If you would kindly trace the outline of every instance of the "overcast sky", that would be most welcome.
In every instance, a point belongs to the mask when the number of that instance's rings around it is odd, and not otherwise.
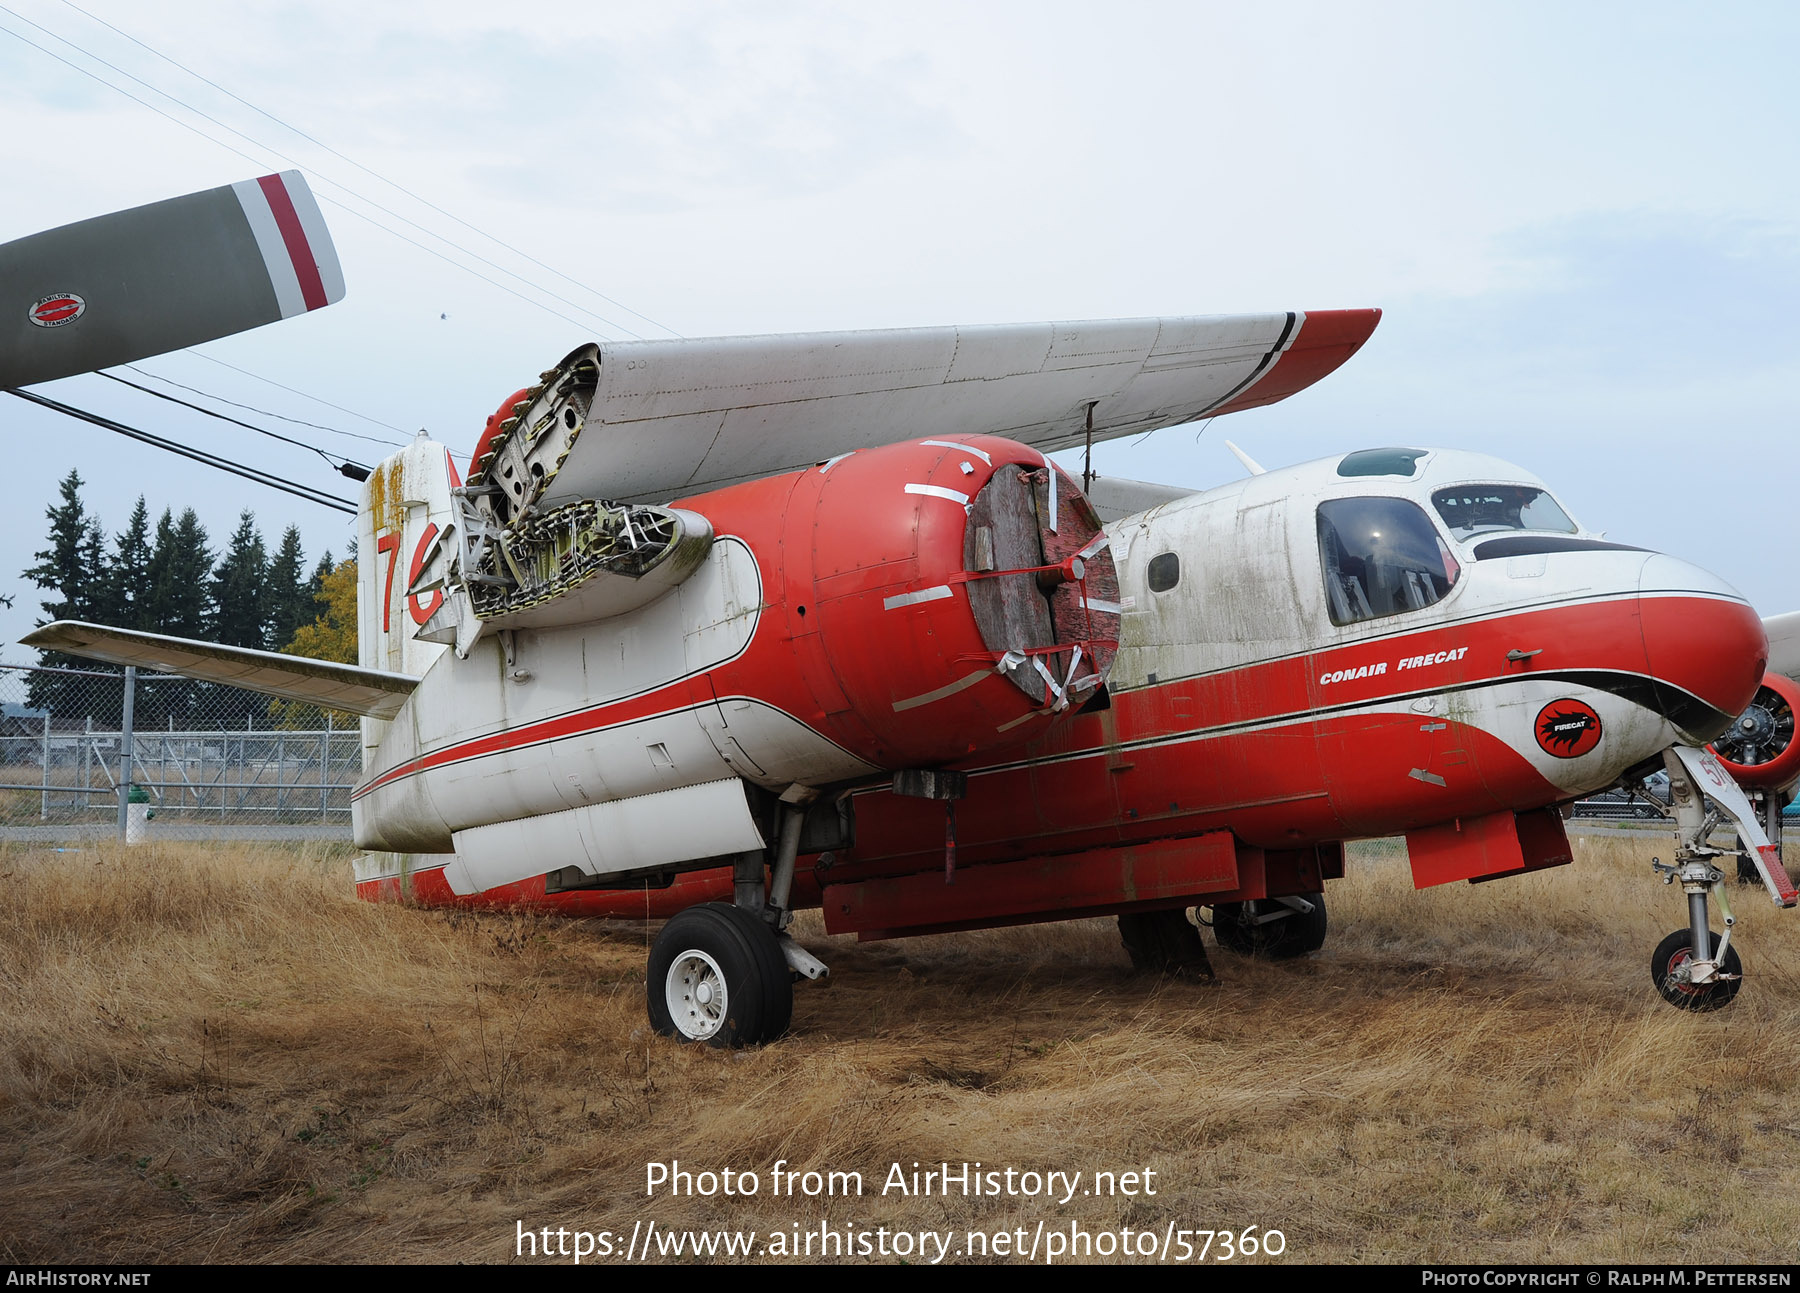
[[[1796,55],[1800,8],[1785,5],[1167,4],[512,4],[230,3],[0,0],[1,239],[298,164],[320,196],[346,272],[348,299],[329,309],[143,366],[170,379],[293,418],[396,441],[422,426],[464,454],[499,399],[586,339],[1376,306],[1387,312],[1370,345],[1339,373],[1283,404],[1096,450],[1100,470],[1203,488],[1236,475],[1226,436],[1269,467],[1381,443],[1482,448],[1547,478],[1586,525],[1699,562],[1733,581],[1766,614],[1800,608],[1800,527],[1793,496],[1800,360]],[[196,506],[218,548],[248,506],[272,545],[289,522],[302,526],[309,560],[351,538],[349,518],[11,400],[0,400],[0,429],[14,457],[0,548],[2,643],[37,619],[39,593],[17,578],[42,542],[57,481],[75,466],[111,535],[141,491],[153,512]],[[44,386],[46,393],[347,497],[354,489],[315,457],[86,377]],[[384,446],[269,420],[334,452],[374,462]],[[385,183],[389,180],[579,282],[559,278]],[[311,402],[201,357],[247,369],[352,412]],[[514,296],[390,233],[391,229],[510,287]],[[258,106],[288,128],[162,60],[159,52]],[[76,70],[119,84],[181,125]],[[497,263],[481,265],[406,220]]]

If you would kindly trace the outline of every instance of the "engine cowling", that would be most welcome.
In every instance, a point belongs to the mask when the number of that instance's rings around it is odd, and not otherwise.
[[[765,620],[756,649],[712,679],[722,701],[735,695],[775,702],[863,762],[888,770],[934,766],[1031,740],[1090,700],[1104,681],[1117,649],[1120,615],[1117,572],[1098,517],[1070,476],[1029,446],[987,435],[909,441],[852,454],[799,472],[677,501],[708,516],[720,536],[742,536],[756,552],[764,580]]]
[[[1750,705],[1734,720],[1730,729],[1713,743],[1711,749],[1740,786],[1748,790],[1782,790],[1800,780],[1800,741],[1796,741],[1796,712],[1800,710],[1800,686],[1781,674],[1767,673]]]
[[[850,708],[875,739],[883,766],[912,766],[949,761],[1039,734],[1041,722],[1078,709],[1105,679],[1118,645],[1118,580],[1098,517],[1069,476],[1035,449],[992,437],[968,437],[942,443],[912,442],[851,455],[826,471],[815,514],[814,601],[825,656]]]

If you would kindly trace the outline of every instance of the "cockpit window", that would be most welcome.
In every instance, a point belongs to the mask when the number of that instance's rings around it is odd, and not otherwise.
[[[1399,448],[1384,448],[1352,452],[1341,459],[1336,474],[1346,477],[1387,475],[1409,477],[1415,474],[1417,461],[1426,455],[1426,450]]]
[[[1422,508],[1408,500],[1386,497],[1334,499],[1318,506],[1317,528],[1331,623],[1344,625],[1420,609],[1444,598],[1456,581],[1460,569]]]
[[[1536,487],[1514,484],[1459,486],[1434,492],[1431,498],[1434,506],[1457,540],[1465,540],[1479,534],[1508,530],[1574,533],[1579,529],[1548,493]]]

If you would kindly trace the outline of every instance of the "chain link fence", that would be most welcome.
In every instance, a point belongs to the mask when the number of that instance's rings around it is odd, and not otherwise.
[[[361,770],[360,730],[353,716],[175,676],[89,669],[0,665],[0,839],[140,838],[253,839],[350,838],[349,794]]]

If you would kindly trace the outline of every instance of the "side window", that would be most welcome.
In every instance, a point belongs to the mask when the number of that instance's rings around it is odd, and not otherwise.
[[[1449,592],[1460,570],[1422,509],[1402,498],[1367,497],[1332,500],[1321,504],[1317,515],[1318,538],[1331,623],[1345,625],[1420,609],[1436,602]]]
[[[1179,582],[1179,556],[1173,552],[1165,552],[1152,558],[1148,564],[1148,585],[1153,592],[1163,592],[1172,589]]]

